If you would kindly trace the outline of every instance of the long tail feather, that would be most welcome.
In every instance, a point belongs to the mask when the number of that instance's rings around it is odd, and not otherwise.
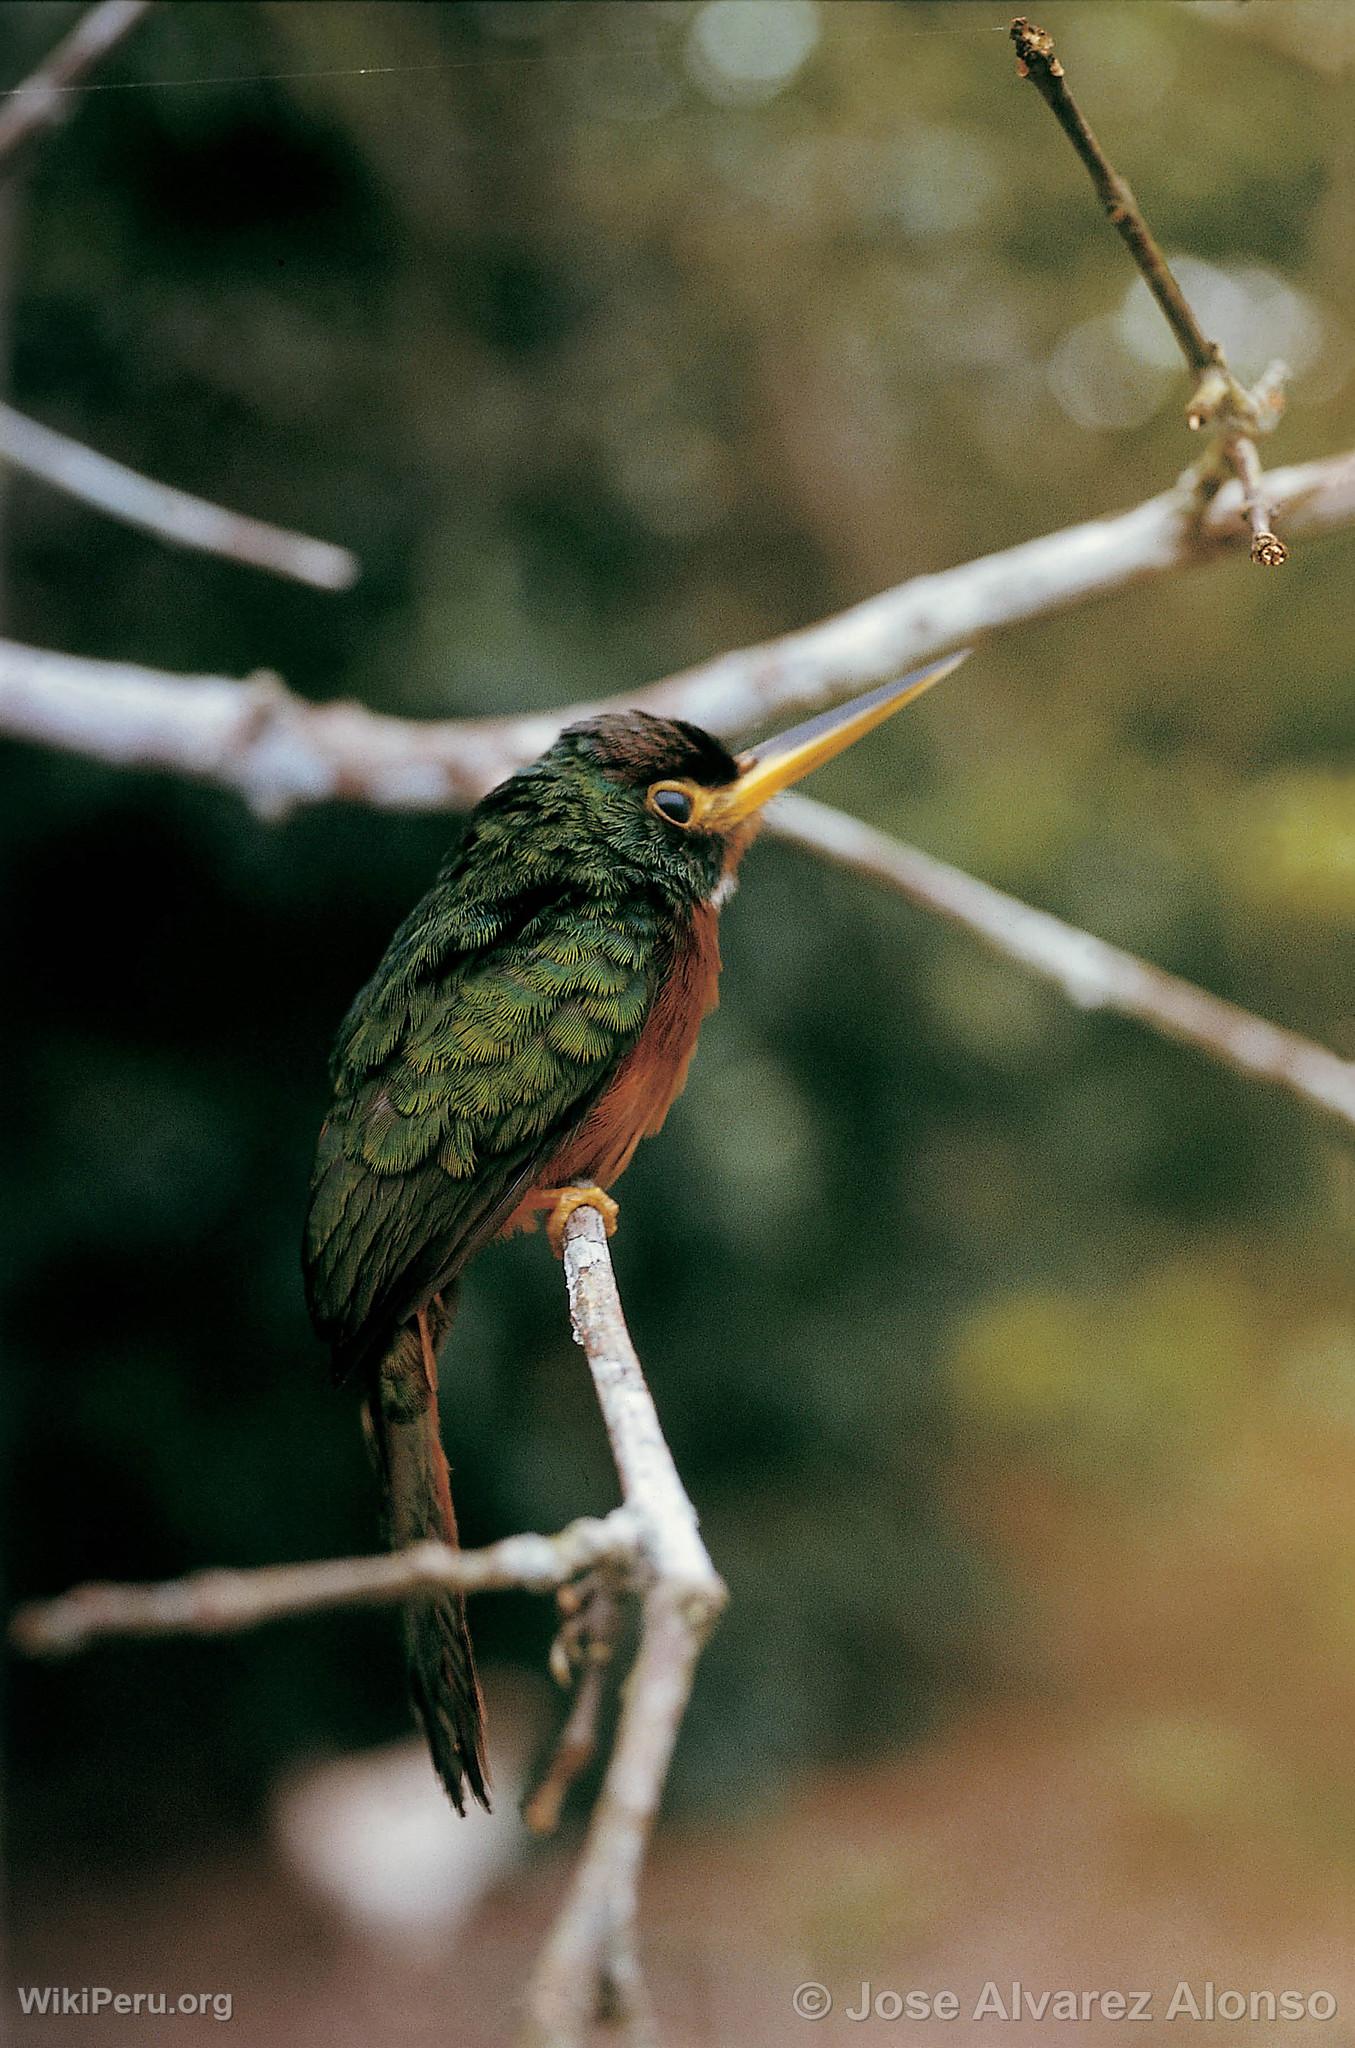
[[[440,1302],[400,1331],[374,1375],[366,1406],[368,1434],[382,1484],[385,1540],[393,1550],[430,1538],[457,1545],[458,1531],[451,1496],[449,1471],[440,1436],[434,1354],[453,1317],[450,1306]],[[464,1813],[467,1792],[488,1809],[488,1776],[484,1746],[484,1710],[462,1595],[448,1593],[408,1603],[404,1611],[404,1631],[411,1699],[438,1774],[458,1813]]]

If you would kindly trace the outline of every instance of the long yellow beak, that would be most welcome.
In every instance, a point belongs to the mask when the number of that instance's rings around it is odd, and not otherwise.
[[[739,780],[713,793],[705,821],[721,831],[748,817],[778,793],[851,745],[954,671],[972,651],[965,648],[904,677],[884,685],[840,707],[808,719],[741,757]]]

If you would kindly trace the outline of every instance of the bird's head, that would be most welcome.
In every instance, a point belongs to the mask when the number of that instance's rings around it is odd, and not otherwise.
[[[737,757],[701,728],[682,720],[661,718],[639,710],[606,714],[568,728],[539,765],[561,779],[586,804],[590,838],[627,867],[633,863],[687,901],[708,901],[725,893],[768,800],[852,744],[948,674],[965,658],[966,649],[799,724]]]

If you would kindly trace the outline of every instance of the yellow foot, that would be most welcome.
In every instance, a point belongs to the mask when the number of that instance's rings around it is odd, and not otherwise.
[[[619,1215],[618,1204],[599,1186],[587,1184],[542,1191],[553,1199],[552,1213],[547,1224],[547,1237],[557,1257],[563,1257],[563,1231],[568,1219],[578,1207],[587,1206],[596,1209],[602,1216],[607,1236],[614,1235]]]

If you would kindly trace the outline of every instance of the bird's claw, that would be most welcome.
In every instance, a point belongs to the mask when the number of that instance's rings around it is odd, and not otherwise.
[[[615,1232],[619,1215],[618,1205],[601,1187],[589,1184],[560,1189],[546,1228],[548,1239],[556,1257],[563,1258],[563,1233],[570,1216],[580,1207],[592,1207],[601,1215],[607,1236],[611,1237]]]

